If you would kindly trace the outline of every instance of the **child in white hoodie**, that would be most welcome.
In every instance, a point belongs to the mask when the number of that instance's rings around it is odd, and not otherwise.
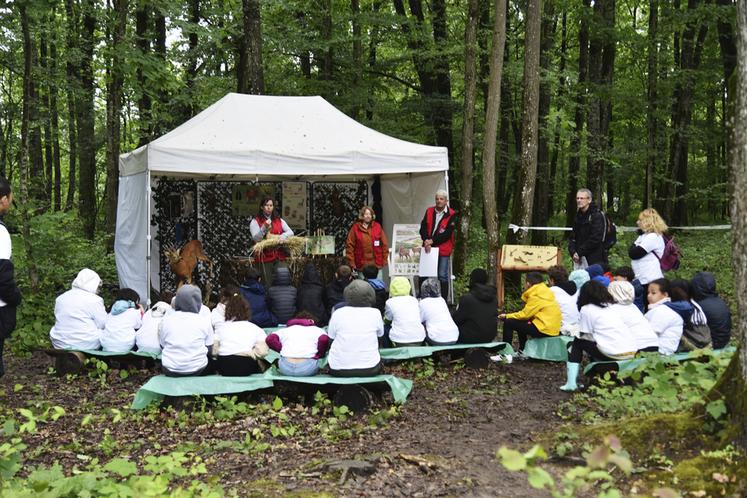
[[[139,296],[136,291],[128,288],[119,290],[106,321],[104,332],[101,337],[101,343],[103,351],[120,352],[128,352],[134,348],[136,340],[136,332],[142,325],[142,318],[144,311],[139,301]]]
[[[72,284],[72,288],[56,298],[55,305],[55,324],[50,331],[50,339],[54,348],[59,349],[94,350],[101,348],[100,341],[107,315],[102,298],[97,295],[101,280],[96,272],[85,267],[78,274]]]

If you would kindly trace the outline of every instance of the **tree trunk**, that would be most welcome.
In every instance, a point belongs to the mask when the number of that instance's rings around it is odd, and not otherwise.
[[[495,281],[498,251],[500,246],[499,235],[499,223],[495,191],[495,159],[497,134],[501,97],[501,85],[503,66],[503,55],[506,38],[506,0],[496,0],[495,7],[493,33],[493,41],[490,60],[490,72],[485,124],[485,142],[482,155],[483,177],[483,195],[484,211],[487,227],[488,249],[488,274],[491,282]]]
[[[453,110],[451,100],[451,89],[449,59],[448,54],[449,47],[446,5],[446,0],[431,0],[431,6],[434,46],[436,54],[432,62],[435,69],[435,91],[434,121],[436,128],[437,144],[446,148],[449,155],[449,164],[454,165],[453,144]],[[459,203],[459,192],[451,192],[451,199],[458,207]]]
[[[53,165],[52,134],[50,114],[50,89],[52,85],[52,74],[49,68],[48,45],[46,37],[44,33],[45,29],[42,27],[42,35],[40,38],[40,71],[42,76],[40,79],[40,101],[42,108],[40,118],[44,125],[44,173],[41,185],[45,202],[50,207],[52,203],[52,180]],[[52,24],[48,17],[48,25]]]
[[[675,102],[674,107],[672,147],[670,155],[670,178],[675,180],[669,184],[667,199],[667,221],[674,225],[686,225],[688,221],[688,165],[689,139],[696,77],[694,73],[699,67],[707,31],[707,24],[696,16],[690,15],[681,38],[681,48],[679,56],[679,76],[675,89]],[[702,0],[688,0],[688,10],[691,14],[700,4]]]
[[[584,0],[584,6],[582,10],[579,31],[578,83],[575,92],[574,121],[576,130],[571,134],[570,147],[570,155],[568,169],[568,188],[566,200],[566,226],[572,226],[577,211],[575,198],[579,185],[579,179],[581,160],[581,146],[584,129],[586,110],[586,101],[589,55],[589,20],[591,0]]]
[[[120,150],[120,138],[121,134],[120,117],[122,106],[122,88],[124,80],[122,54],[124,50],[124,40],[128,9],[128,0],[114,0],[115,23],[111,41],[112,55],[110,75],[111,79],[109,86],[107,98],[107,171],[105,196],[106,208],[106,231],[112,235],[110,241],[113,249],[113,237],[116,227],[117,204],[118,194],[118,178],[119,174],[118,165]]]
[[[526,16],[525,49],[523,87],[524,91],[523,102],[521,164],[519,175],[518,189],[515,195],[512,213],[514,223],[523,226],[531,225],[534,199],[534,193],[537,176],[537,156],[539,136],[539,127],[538,123],[540,76],[539,72],[542,10],[542,0],[528,0]],[[528,232],[520,231],[515,234],[516,243],[523,244],[529,240]]]
[[[21,149],[19,165],[21,215],[23,227],[23,238],[26,255],[26,265],[28,270],[30,285],[33,293],[38,290],[39,282],[39,276],[34,257],[33,246],[31,242],[29,204],[29,186],[30,176],[28,159],[30,151],[30,135],[29,131],[31,118],[32,90],[34,48],[31,40],[28,15],[26,2],[19,2],[15,4],[18,9],[21,22],[24,60],[23,87],[23,108],[21,134]]]
[[[54,212],[61,210],[61,156],[59,134],[59,112],[58,108],[57,61],[56,31],[54,27],[52,29],[53,36],[50,40],[50,72],[53,77],[48,86],[49,90],[49,105],[53,155],[52,187],[53,205]]]
[[[728,406],[735,438],[742,450],[747,450],[747,65],[739,63],[736,67],[736,95],[733,115],[731,144],[732,200],[731,204],[732,236],[732,264],[734,272],[735,292],[737,311],[733,329],[739,346],[729,366],[714,391],[718,392],[723,388],[724,400]],[[747,4],[741,0],[737,5],[737,20],[736,41],[740,60],[747,58]]]
[[[265,93],[265,88],[262,57],[261,12],[260,0],[243,0],[243,24],[241,48],[242,52],[241,57],[243,63],[239,65],[241,73],[239,80],[239,93],[246,93],[260,95]]]
[[[472,211],[473,172],[474,150],[474,129],[476,94],[476,74],[477,26],[479,18],[479,9],[478,0],[468,0],[468,17],[465,29],[465,69],[464,84],[465,88],[464,107],[464,119],[462,135],[461,190],[461,203],[458,245],[461,249],[456,252],[455,265],[455,273],[460,274],[464,273],[466,247],[469,247],[469,229],[471,221]]]
[[[653,181],[658,160],[657,130],[658,126],[657,113],[657,92],[658,70],[658,0],[649,0],[648,41],[647,56],[648,60],[647,113],[647,147],[646,180],[643,205],[649,208],[653,207]]]
[[[550,213],[549,204],[550,194],[554,188],[554,178],[550,175],[549,152],[549,134],[548,118],[551,102],[551,89],[549,79],[542,78],[540,82],[538,119],[539,127],[539,142],[537,154],[537,165],[536,184],[534,196],[534,208],[532,216],[532,225],[537,226],[547,226]],[[542,20],[540,48],[540,76],[547,74],[550,65],[551,53],[553,49],[557,20],[555,16],[553,0],[545,0]],[[534,231],[530,234],[533,245],[545,245],[547,241],[547,231]]]
[[[560,156],[561,142],[561,117],[559,113],[555,121],[555,133],[553,143],[553,150],[550,162],[550,174],[551,188],[548,195],[548,202],[549,212],[553,215],[556,211],[555,201],[556,202],[557,189],[555,181],[557,176],[557,170],[558,160]],[[558,82],[557,101],[561,103],[565,94],[566,79],[565,76],[567,45],[567,12],[564,10],[562,14],[561,41],[561,45]]]
[[[171,124],[171,113],[165,110],[166,103],[170,101],[168,93],[165,86],[161,83],[160,78],[150,84],[154,86],[155,96],[151,111],[152,121],[152,138],[154,139],[166,133]],[[166,54],[166,18],[163,12],[163,6],[159,6],[153,11],[154,31],[153,50],[158,62],[158,67],[163,68],[169,65]]]
[[[66,38],[66,78],[67,88],[66,92],[68,116],[67,123],[69,145],[68,164],[69,162],[68,185],[65,210],[69,211],[73,208],[77,183],[76,179],[77,147],[77,134],[76,111],[77,94],[80,90],[78,78],[79,56],[77,48],[78,40],[78,19],[75,7],[74,0],[66,0],[67,31]]]
[[[139,114],[139,139],[138,146],[143,146],[151,141],[153,134],[152,103],[150,95],[148,91],[149,85],[148,79],[145,74],[143,62],[137,64],[136,71],[136,78],[139,90],[138,106]],[[150,54],[150,41],[148,35],[149,13],[148,4],[143,0],[139,0],[136,13],[135,40],[139,58],[144,61]]]
[[[93,66],[95,19],[95,6],[93,0],[86,0],[81,3],[82,13],[82,27],[80,35],[80,49],[81,53],[80,68],[80,81],[81,87],[76,108],[78,112],[77,118],[79,143],[79,215],[82,221],[84,235],[91,240],[94,238],[96,217],[96,163],[94,98],[95,84]]]

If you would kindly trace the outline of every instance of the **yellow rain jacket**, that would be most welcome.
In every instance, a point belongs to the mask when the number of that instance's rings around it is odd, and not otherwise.
[[[513,313],[506,314],[506,318],[510,319],[531,321],[539,331],[549,336],[555,336],[559,335],[561,323],[561,311],[554,294],[545,283],[540,283],[532,286],[523,293],[521,298],[525,303],[524,308],[520,311]]]

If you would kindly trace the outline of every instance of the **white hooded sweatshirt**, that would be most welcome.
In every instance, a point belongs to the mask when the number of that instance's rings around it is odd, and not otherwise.
[[[55,324],[50,331],[50,338],[54,348],[59,349],[94,350],[100,348],[100,337],[106,321],[107,315],[102,298],[96,294],[101,280],[96,272],[85,267],[78,274],[72,284],[72,288],[58,297],[55,303]]]

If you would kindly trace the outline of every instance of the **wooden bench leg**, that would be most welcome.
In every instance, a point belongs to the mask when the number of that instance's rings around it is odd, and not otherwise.
[[[352,411],[358,413],[368,410],[373,404],[373,394],[361,385],[342,385],[337,390],[332,400],[335,406],[340,406],[345,405]]]
[[[465,366],[472,369],[482,369],[487,368],[490,362],[490,355],[486,350],[477,348],[471,348],[465,351],[464,358]]]
[[[55,368],[58,376],[64,376],[68,374],[76,374],[80,372],[83,367],[85,356],[83,353],[76,351],[70,351],[56,356],[55,364]]]

